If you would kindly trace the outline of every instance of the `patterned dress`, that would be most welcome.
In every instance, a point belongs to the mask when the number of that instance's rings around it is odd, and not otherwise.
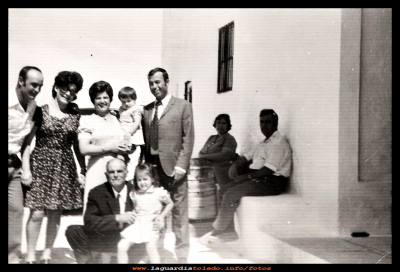
[[[80,114],[70,114],[65,118],[58,118],[49,114],[49,105],[44,105],[36,111],[34,118],[35,124],[38,128],[36,135],[36,142],[30,158],[31,164],[32,182],[29,190],[27,191],[25,205],[31,209],[38,210],[48,209],[51,210],[70,210],[77,209],[82,207],[82,198],[76,165],[71,147],[74,140],[77,136]]]

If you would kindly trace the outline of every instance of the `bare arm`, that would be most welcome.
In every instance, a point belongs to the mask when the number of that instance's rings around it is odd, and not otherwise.
[[[170,197],[168,196],[166,203],[166,207],[165,205],[163,212],[159,215],[164,218],[172,211],[172,210],[174,206],[174,204]]]
[[[228,148],[224,148],[220,151],[222,152],[214,153],[207,154],[199,153],[199,158],[208,159],[206,160],[215,161],[224,161],[228,159],[226,158],[230,158],[234,156],[235,154],[235,153],[232,149]]]
[[[142,117],[138,115],[136,115],[135,118],[135,120],[132,126],[129,127],[128,131],[130,135],[134,134],[138,129],[139,128],[141,123],[141,119]]]
[[[22,159],[22,169],[23,171],[21,181],[24,185],[29,186],[32,180],[32,177],[30,169],[30,152],[31,148],[30,148],[32,141],[36,134],[38,127],[34,125],[30,133],[25,137],[24,142],[21,149]]]
[[[103,154],[109,152],[120,154],[122,154],[118,144],[110,145],[102,145],[104,146],[96,145],[92,144],[90,139],[82,138],[80,139],[79,140],[79,149],[81,154],[84,155],[94,156]]]
[[[76,137],[73,142],[73,146],[74,152],[78,162],[81,169],[81,174],[84,175],[86,174],[86,166],[85,155],[83,155],[80,151],[79,147],[79,143],[77,137]]]
[[[167,215],[171,212],[174,206],[174,204],[169,195],[168,195],[166,200],[164,201],[166,204],[161,214],[155,217],[154,221],[154,225],[153,228],[160,230],[164,228],[165,226],[165,219]]]

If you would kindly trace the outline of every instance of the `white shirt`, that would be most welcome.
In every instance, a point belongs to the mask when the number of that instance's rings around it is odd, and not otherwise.
[[[159,120],[161,118],[162,114],[165,109],[165,108],[168,104],[172,96],[169,92],[160,102],[161,102],[161,105],[158,106],[157,116]],[[152,119],[154,119],[154,115],[155,111],[154,109]],[[156,99],[155,104],[157,101]]]
[[[16,154],[20,155],[19,153],[24,140],[25,136],[29,134],[33,126],[33,122],[20,104],[16,93],[16,89],[14,88],[9,90],[8,105],[8,154]]]
[[[258,170],[264,166],[274,171],[273,175],[278,176],[282,176],[289,177],[291,169],[291,148],[286,138],[277,131],[275,131],[269,138],[259,143],[253,151],[253,152],[244,155],[247,160],[253,160],[249,168]]]
[[[125,212],[126,201],[128,193],[127,186],[125,185],[121,191],[119,193],[113,189],[113,191],[115,195],[116,198],[118,198],[118,193],[121,197],[119,199],[120,210],[120,214],[126,213]]]

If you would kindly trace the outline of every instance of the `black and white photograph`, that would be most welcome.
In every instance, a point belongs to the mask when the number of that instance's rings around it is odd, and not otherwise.
[[[276,264],[392,264],[392,8],[8,8],[8,264],[128,264],[133,268],[147,267],[153,270],[206,270],[213,267],[219,270],[273,270]]]

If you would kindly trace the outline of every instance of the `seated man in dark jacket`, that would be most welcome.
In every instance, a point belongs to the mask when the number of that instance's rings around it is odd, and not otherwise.
[[[97,261],[92,252],[117,252],[117,245],[120,239],[120,232],[127,226],[134,223],[137,214],[133,210],[133,204],[129,194],[133,186],[125,180],[127,173],[126,165],[121,159],[113,159],[107,163],[105,175],[108,181],[92,189],[89,193],[88,200],[84,217],[84,226],[80,225],[72,225],[68,227],[65,234],[68,241],[74,252],[75,257],[78,263],[96,263]]]

